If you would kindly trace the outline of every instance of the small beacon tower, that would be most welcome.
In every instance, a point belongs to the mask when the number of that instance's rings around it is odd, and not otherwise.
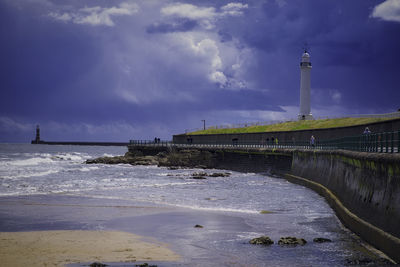
[[[310,97],[310,74],[312,66],[311,67],[310,56],[306,49],[302,55],[302,59],[300,63],[301,74],[300,89],[300,111],[298,117],[299,120],[308,120],[313,119],[311,112]]]
[[[35,139],[31,141],[31,144],[39,144],[43,142],[40,140],[40,128],[38,124],[36,127],[36,135]]]

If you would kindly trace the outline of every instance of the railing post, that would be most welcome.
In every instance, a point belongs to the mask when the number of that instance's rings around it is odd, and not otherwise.
[[[372,152],[372,138],[373,138],[372,134],[369,134],[368,139],[368,152]]]
[[[395,152],[394,151],[394,132],[391,132],[391,153]]]
[[[389,140],[389,135],[387,132],[383,135],[385,135],[386,143],[385,141],[386,148],[385,149],[385,153],[388,153],[389,142],[388,138]]]
[[[400,153],[400,131],[399,129],[398,133],[397,137],[398,135],[397,140],[397,153]]]

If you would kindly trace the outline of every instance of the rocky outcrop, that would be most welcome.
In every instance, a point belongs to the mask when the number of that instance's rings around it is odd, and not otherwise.
[[[228,177],[232,174],[228,172],[218,173],[211,173],[211,174],[204,172],[199,172],[197,173],[193,173],[192,176],[193,179],[208,179],[205,177]]]
[[[318,237],[320,238],[315,238],[314,237],[313,242],[318,243],[332,242],[332,240],[325,238]]]
[[[158,160],[156,156],[137,156],[133,155],[129,152],[127,152],[124,156],[106,157],[102,157],[94,159],[90,159],[86,160],[85,164],[122,164],[141,165],[158,165]]]
[[[100,158],[86,160],[85,164],[120,164],[143,165],[155,165],[167,167],[174,169],[178,167],[197,168],[214,168],[216,165],[215,156],[211,152],[193,149],[185,150],[166,152],[161,152],[156,155],[143,155],[140,151],[132,152],[127,152],[124,156],[106,157],[98,157]],[[230,173],[217,173],[209,174],[205,173],[205,175],[193,175],[193,177],[198,177],[198,179],[206,179],[204,177],[208,176],[213,177],[226,177],[230,175]]]
[[[149,265],[148,263],[144,263],[142,264],[136,264],[135,267],[157,267],[157,265]]]
[[[188,150],[171,151],[170,153],[161,155],[164,157],[159,157],[159,166],[173,167],[175,166],[193,168],[214,168],[216,165],[215,157],[212,152],[202,150],[192,149],[186,149]]]
[[[307,243],[305,239],[301,238],[291,237],[281,237],[279,241],[278,242],[279,245],[287,245],[292,246],[301,245],[305,245]]]
[[[259,245],[270,245],[274,243],[275,242],[271,240],[270,237],[266,236],[260,236],[262,237],[255,238],[249,241],[250,244]]]

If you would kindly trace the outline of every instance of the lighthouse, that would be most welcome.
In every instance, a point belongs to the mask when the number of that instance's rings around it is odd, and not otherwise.
[[[44,142],[41,140],[40,139],[40,128],[38,124],[36,127],[36,135],[35,139],[31,141],[31,144],[40,144]]]
[[[308,120],[313,119],[311,112],[310,97],[310,85],[311,87],[310,78],[310,74],[312,66],[311,67],[310,56],[306,49],[302,56],[302,58],[300,64],[301,75],[300,84],[300,111],[298,115],[298,119],[301,120]]]

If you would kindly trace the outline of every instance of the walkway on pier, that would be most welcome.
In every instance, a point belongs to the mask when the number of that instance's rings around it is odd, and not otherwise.
[[[400,153],[400,130],[395,132],[386,132],[345,137],[329,140],[315,140],[314,145],[312,145],[310,141],[289,141],[283,142],[276,140],[269,142],[260,143],[252,142],[242,142],[236,141],[232,142],[208,143],[174,143],[170,141],[136,140],[130,140],[129,146],[155,146],[170,147],[174,146],[178,147],[199,148],[235,148],[239,149],[258,148],[267,148],[272,149],[276,148],[285,149],[337,150],[345,150],[366,152],[379,153]]]

